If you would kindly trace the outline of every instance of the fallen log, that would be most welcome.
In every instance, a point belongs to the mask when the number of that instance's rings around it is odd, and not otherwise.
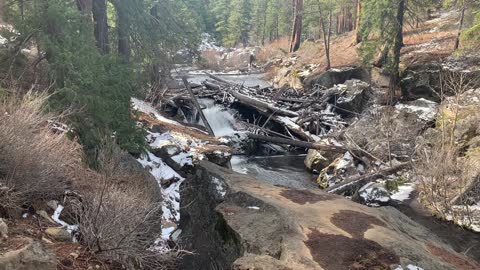
[[[215,136],[214,132],[205,116],[200,105],[199,105],[198,101],[187,80],[186,77],[183,77],[182,79],[188,92],[190,95],[193,102],[201,117],[202,121],[207,129],[209,135],[214,136]]]
[[[298,113],[285,109],[277,107],[270,103],[254,98],[250,97],[247,95],[238,92],[228,88],[224,90],[226,91],[237,99],[239,102],[248,106],[266,109],[273,113],[274,112],[277,114],[292,117],[298,117],[299,115]],[[232,85],[238,87],[243,88],[243,86],[233,83],[231,83],[223,79],[208,73],[205,73],[210,77],[221,82]]]
[[[248,134],[248,137],[252,139],[257,140],[274,143],[277,144],[281,144],[295,146],[303,148],[320,150],[323,151],[344,152],[348,151],[346,148],[339,146],[319,144],[320,143],[314,143],[302,141],[287,139],[276,137],[265,136],[256,134]]]
[[[398,165],[363,175],[350,178],[343,181],[342,182],[332,186],[325,189],[325,191],[331,193],[340,194],[344,193],[348,191],[353,191],[358,189],[362,186],[370,182],[374,181],[383,176],[387,176],[409,167],[411,164],[410,162],[406,162]]]

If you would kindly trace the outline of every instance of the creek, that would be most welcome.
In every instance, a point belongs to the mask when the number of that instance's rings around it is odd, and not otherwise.
[[[281,155],[258,155],[252,156],[238,155],[234,155],[231,161],[232,169],[238,173],[247,174],[259,180],[270,184],[298,189],[318,189],[318,186],[315,181],[316,176],[308,171],[303,164],[305,157],[305,153],[295,154],[286,153]],[[417,195],[415,192],[411,194],[411,198],[403,202],[394,202],[393,206],[413,220],[429,229],[437,236],[445,242],[450,245],[458,252],[462,253],[475,259],[480,261],[480,234],[465,230],[450,222],[442,221],[430,215],[420,204],[417,199]],[[214,104],[214,100],[204,99],[200,99],[200,103],[205,108],[204,113],[216,136],[231,136],[238,132],[235,117],[236,111],[232,109],[227,109],[222,105]],[[223,79],[247,86],[252,87],[256,86],[265,87],[270,85],[261,79],[261,74],[244,75],[224,74],[215,74]],[[190,83],[196,83],[200,84],[209,77],[200,71],[188,71],[188,75]],[[200,119],[196,124],[202,124]]]

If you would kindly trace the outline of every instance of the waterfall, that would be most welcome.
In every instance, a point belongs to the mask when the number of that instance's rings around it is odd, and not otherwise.
[[[234,124],[235,126],[235,119],[231,111],[225,109],[222,105],[216,105],[213,100],[205,99],[199,99],[199,103],[205,108],[203,112],[213,131],[216,136],[227,136],[235,134]],[[197,124],[203,124],[201,119]]]

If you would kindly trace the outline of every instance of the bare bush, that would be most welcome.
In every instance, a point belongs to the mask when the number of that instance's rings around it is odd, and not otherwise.
[[[221,53],[217,51],[213,50],[206,50],[201,53],[201,60],[200,65],[204,68],[216,71],[220,71],[224,69],[224,64],[223,66],[222,60]]]
[[[42,113],[43,105],[46,97],[28,94],[20,99],[9,99],[0,105],[0,184],[10,192],[3,192],[3,196],[15,194],[18,204],[28,204],[36,201],[57,198],[63,194],[70,184],[69,177],[72,172],[72,168],[77,167],[81,162],[81,153],[79,145],[65,138],[65,134],[55,134],[48,128],[48,121],[56,118],[56,116]]]
[[[468,227],[480,224],[480,214],[476,211],[472,211],[475,201],[465,200],[465,193],[470,192],[478,180],[480,173],[480,156],[476,154],[478,149],[471,140],[480,134],[475,134],[480,116],[478,112],[478,98],[475,98],[475,90],[471,89],[473,81],[466,73],[446,71],[442,73],[442,88],[439,95],[442,99],[441,109],[437,121],[437,126],[431,133],[427,141],[418,147],[417,160],[414,167],[419,184],[421,202],[435,214],[442,218],[455,221],[457,223]],[[479,193],[472,197],[480,197]]]
[[[74,211],[77,216],[77,221],[79,225],[81,240],[98,257],[120,262],[129,269],[171,269],[179,253],[171,250],[165,241],[161,240],[162,206],[158,193],[152,191],[152,185],[143,180],[144,176],[134,171],[126,169],[121,160],[122,154],[114,145],[106,144],[100,154],[101,171],[90,179],[90,189],[85,191],[81,202],[77,201],[74,205]]]

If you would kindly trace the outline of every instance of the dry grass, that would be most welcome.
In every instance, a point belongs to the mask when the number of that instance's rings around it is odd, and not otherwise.
[[[289,41],[287,37],[286,37],[274,41],[270,43],[263,47],[262,48],[258,53],[256,57],[259,64],[264,64],[273,59],[280,58],[284,57],[284,56],[288,55],[289,49]]]
[[[74,142],[67,140],[63,134],[53,134],[48,126],[48,120],[55,120],[57,116],[42,113],[45,96],[35,96],[28,94],[20,99],[10,99],[0,104],[0,170],[1,184],[6,191],[1,194],[10,196],[14,194],[18,205],[33,203],[38,200],[58,199],[70,185],[70,176],[73,168],[78,166],[81,162],[80,146]]]
[[[141,267],[148,269],[166,269],[172,266],[178,253],[172,251],[165,243],[161,250],[153,249],[155,242],[161,235],[161,224],[162,206],[160,189],[154,178],[148,173],[127,153],[123,152],[113,143],[106,143],[99,155],[100,171],[92,171],[83,164],[81,147],[76,142],[68,140],[64,134],[53,132],[48,123],[52,120],[57,120],[58,116],[43,113],[43,108],[47,97],[29,94],[21,98],[13,97],[0,104],[0,199],[2,214],[21,207],[43,205],[47,200],[54,199],[61,201],[68,189],[79,196],[67,196],[65,213],[63,217],[70,214],[73,219],[79,226],[79,241],[86,246],[93,257],[102,260],[118,262],[129,269]]]
[[[215,50],[206,50],[201,53],[201,59],[200,63],[199,63],[202,68],[208,69],[216,71],[220,71],[224,69],[224,65],[222,62],[222,58],[221,53]]]

